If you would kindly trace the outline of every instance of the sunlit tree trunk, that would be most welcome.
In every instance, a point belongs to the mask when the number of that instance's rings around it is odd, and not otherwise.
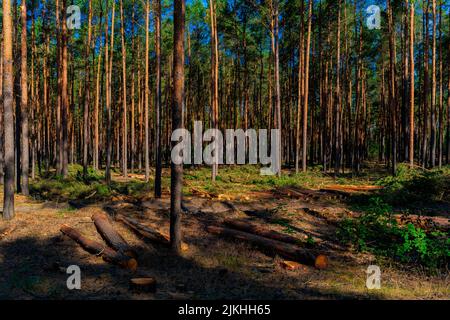
[[[148,57],[149,51],[149,26],[150,4],[150,0],[147,0],[146,5],[146,11],[145,9],[146,15],[145,21],[146,29],[146,34],[145,57],[145,82],[144,87],[145,92],[144,115],[144,125],[145,129],[144,140],[144,148],[145,170],[145,181],[148,182],[150,173],[149,164],[149,93],[150,95],[149,88],[149,55]]]
[[[155,183],[154,191],[156,199],[161,197],[161,182],[162,170],[161,137],[161,4],[160,0],[155,0],[155,43],[156,65],[156,76],[155,81],[156,87],[155,98],[156,126],[156,160]]]
[[[21,43],[21,105],[20,109],[21,113],[20,117],[21,119],[21,145],[20,143],[21,151],[21,173],[22,177],[21,182],[21,190],[23,195],[29,195],[29,138],[28,115],[28,83],[27,60],[27,12],[26,1],[23,1],[21,7],[21,20],[22,24]]]
[[[410,9],[410,34],[409,51],[409,55],[410,63],[409,61],[410,73],[410,115],[409,119],[410,123],[409,128],[410,132],[409,139],[409,160],[411,169],[414,165],[414,117],[415,115],[414,100],[415,76],[414,54],[414,0],[411,0]]]
[[[106,99],[107,119],[107,127],[106,142],[107,146],[106,165],[106,170],[105,175],[106,181],[109,185],[111,182],[111,172],[112,150],[112,112],[111,108],[112,90],[112,72],[113,60],[114,38],[114,32],[115,10],[115,1],[113,1],[113,5],[111,17],[111,28],[110,53],[108,57],[108,47],[107,42],[108,32],[105,33],[105,64],[107,71],[107,95]]]
[[[308,118],[308,105],[309,83],[309,71],[310,49],[311,34],[312,14],[312,0],[309,0],[308,19],[308,33],[306,42],[305,65],[305,71],[304,92],[303,115],[303,128],[302,161],[302,171],[306,173],[307,167],[307,140]]]
[[[123,97],[122,102],[123,104],[122,115],[122,172],[124,177],[128,177],[128,166],[127,162],[128,152],[127,153],[128,144],[127,135],[128,137],[127,122],[127,91],[126,60],[126,56],[125,29],[125,23],[123,9],[123,0],[120,0],[121,29],[122,53],[122,85],[123,83],[122,92]]]
[[[13,32],[12,27],[12,23],[11,0],[3,0],[2,10],[3,16],[3,24],[2,28],[3,32],[3,96],[4,140],[4,159],[5,165],[4,188],[3,218],[8,220],[14,217],[14,159],[14,129],[13,106],[14,102],[13,83],[13,71],[12,36]]]
[[[88,158],[89,134],[89,115],[90,93],[90,66],[89,59],[90,55],[91,39],[92,10],[92,0],[90,0],[89,3],[88,26],[88,30],[86,46],[85,57],[85,86],[84,99],[83,122],[83,141],[84,139],[83,148],[83,175],[86,179],[87,174],[88,164]]]
[[[218,125],[218,90],[219,86],[218,79],[218,43],[216,19],[216,11],[215,4],[214,0],[209,0],[210,17],[211,39],[211,106],[211,110],[212,128],[217,129]],[[217,151],[215,151],[215,158],[214,162],[212,166],[212,181],[215,181],[216,179],[218,169],[217,156]]]
[[[436,164],[436,0],[432,0],[432,13],[433,25],[432,48],[432,82],[431,103],[430,107],[431,115],[431,146],[430,153],[431,167],[434,167]]]
[[[182,118],[182,114],[184,94],[184,43],[185,21],[185,0],[174,0],[174,38],[173,61],[173,95],[172,118],[172,131],[183,127]],[[183,164],[175,164],[172,160],[171,165],[171,197],[170,220],[170,240],[172,250],[177,253],[181,253],[181,212],[183,168]],[[173,141],[172,146],[177,144]]]

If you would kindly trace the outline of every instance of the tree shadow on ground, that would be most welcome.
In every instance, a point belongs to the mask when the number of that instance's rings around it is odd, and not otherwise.
[[[61,236],[56,236],[51,238],[43,239],[31,237],[20,238],[13,241],[0,241],[0,299],[39,299],[43,300],[90,299],[124,300],[131,299],[367,299],[368,296],[349,293],[329,293],[306,286],[298,286],[289,292],[279,284],[275,283],[268,284],[248,277],[244,271],[238,272],[216,267],[210,268],[202,266],[191,259],[174,255],[166,248],[146,245],[138,252],[139,270],[134,273],[106,263],[100,258],[84,252],[72,241]],[[134,293],[129,288],[130,277],[151,276],[157,279],[157,289],[155,293]],[[66,285],[67,277],[66,268],[71,265],[78,265],[81,270],[81,290],[69,290]],[[293,277],[290,281],[299,281]],[[372,299],[381,297],[371,296]]]

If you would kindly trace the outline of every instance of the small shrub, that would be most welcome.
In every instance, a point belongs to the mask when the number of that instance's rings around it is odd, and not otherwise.
[[[356,250],[372,252],[379,255],[397,259],[403,262],[414,262],[430,268],[439,268],[448,266],[450,258],[450,240],[448,234],[435,230],[427,231],[410,223],[405,226],[399,226],[392,214],[392,207],[377,196],[370,199],[368,204],[359,208],[362,212],[360,217],[343,219],[340,223],[338,233],[338,237],[345,243],[350,243],[354,245]]]

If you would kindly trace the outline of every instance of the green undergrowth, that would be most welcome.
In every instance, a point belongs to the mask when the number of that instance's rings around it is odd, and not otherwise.
[[[416,206],[414,205],[433,202],[438,203],[450,203],[450,166],[443,167],[442,169],[427,170],[419,169],[411,169],[406,165],[400,165],[395,176],[388,176],[378,180],[376,184],[383,186],[384,190],[380,193],[384,201],[392,205],[403,205]]]
[[[188,195],[192,193],[191,187],[214,194],[241,194],[245,192],[271,190],[284,187],[319,188],[324,185],[332,183],[337,183],[329,176],[322,173],[320,167],[310,168],[309,172],[294,174],[296,173],[284,174],[280,177],[274,176],[261,175],[259,166],[245,165],[237,166],[221,166],[215,181],[211,181],[211,170],[209,167],[189,168],[185,169],[184,176],[186,183],[184,191]],[[344,182],[349,182],[346,178]]]
[[[384,202],[382,198],[374,196],[370,198],[365,205],[361,205],[356,208],[360,211],[360,216],[353,218],[347,218],[340,221],[338,235],[342,242],[353,245],[357,251],[366,252],[371,252],[377,255],[393,259],[405,263],[417,264],[425,267],[431,270],[440,269],[448,269],[450,260],[450,240],[448,232],[441,231],[434,227],[425,229],[412,223],[408,223],[405,225],[400,225],[393,214],[393,209],[390,204]]]
[[[43,176],[38,178],[30,183],[30,194],[35,198],[41,200],[63,201],[88,200],[92,202],[108,200],[117,195],[126,195],[138,197],[150,191],[150,184],[136,179],[130,179],[125,182],[120,182],[114,181],[108,186],[104,180],[104,172],[89,168],[86,177],[83,177],[83,168],[78,165],[69,165],[69,174],[67,178],[56,175]]]

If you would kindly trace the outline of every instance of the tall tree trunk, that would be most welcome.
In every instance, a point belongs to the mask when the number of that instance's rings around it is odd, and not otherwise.
[[[414,96],[415,80],[414,75],[415,71],[414,60],[414,11],[415,9],[413,0],[411,0],[410,7],[410,35],[409,50],[409,54],[410,64],[409,62],[410,70],[410,115],[409,119],[410,123],[409,128],[410,132],[409,139],[409,157],[410,167],[413,168],[414,164],[414,117],[415,113],[414,102]]]
[[[27,12],[26,1],[22,1],[21,12],[22,29],[21,38],[21,113],[21,138],[22,140],[20,145],[21,149],[21,176],[22,174],[21,189],[23,195],[29,195],[29,145],[28,111],[28,84],[27,61]]]
[[[216,19],[216,8],[214,0],[209,0],[210,14],[211,41],[211,106],[212,106],[211,110],[212,128],[217,129],[218,127],[218,89],[219,85],[218,80],[218,41]],[[218,168],[218,157],[217,159],[218,151],[218,146],[216,146],[214,154],[214,159],[212,167],[212,181],[215,181],[216,179]]]
[[[4,136],[3,107],[3,69],[4,61],[3,38],[3,32],[1,33],[0,44],[0,184],[4,184]]]
[[[3,23],[2,27],[3,31],[3,93],[4,141],[4,156],[5,166],[4,187],[3,218],[8,220],[14,217],[14,137],[13,99],[14,95],[13,90],[13,62],[12,45],[13,47],[12,36],[13,32],[12,27],[12,23],[11,0],[3,0],[2,10],[3,16]]]
[[[156,199],[161,197],[162,161],[161,138],[161,0],[155,0],[155,43],[156,65],[156,77],[155,81],[156,87],[155,98],[156,124],[156,160],[155,183],[154,190]]]
[[[280,131],[279,138],[277,142],[278,148],[276,155],[278,163],[280,167],[277,173],[278,177],[281,177],[281,167],[282,155],[281,136],[282,129],[281,118],[281,92],[280,88],[279,51],[279,0],[274,0],[273,16],[274,22],[274,66],[275,94],[275,101],[276,121],[276,125],[279,131]],[[275,143],[272,140],[271,143]]]
[[[303,128],[302,161],[302,171],[306,173],[307,167],[307,144],[308,110],[308,104],[309,82],[309,71],[310,49],[311,34],[312,14],[312,0],[309,0],[308,19],[308,33],[306,42],[305,65],[304,95],[303,112]]]
[[[336,43],[337,48],[336,55],[336,92],[335,96],[336,102],[335,111],[335,121],[334,144],[334,148],[335,152],[334,157],[334,173],[336,176],[339,172],[341,167],[341,154],[340,145],[341,123],[341,106],[342,102],[341,95],[341,88],[340,81],[341,67],[340,63],[341,59],[340,55],[341,45],[341,6],[342,4],[340,0],[337,8],[338,12],[337,37]]]
[[[395,44],[394,31],[393,14],[392,10],[391,0],[387,0],[388,16],[389,47],[390,82],[389,84],[390,102],[389,102],[391,110],[391,131],[392,165],[392,172],[395,176],[397,169],[397,107],[396,89],[396,85],[395,58],[396,60],[395,51]]]
[[[92,8],[92,0],[90,0],[89,3],[88,26],[88,30],[86,47],[85,56],[85,86],[84,99],[83,122],[83,142],[84,140],[83,149],[83,175],[85,179],[87,177],[88,165],[88,158],[89,134],[89,115],[90,93],[90,68],[89,58],[90,56],[91,38]]]
[[[123,9],[123,0],[120,0],[121,27],[122,54],[122,85],[123,83],[122,92],[123,97],[122,101],[123,105],[122,114],[123,119],[122,124],[122,172],[124,177],[128,177],[128,171],[127,173],[128,168],[127,159],[128,154],[127,150],[128,144],[127,138],[128,134],[127,125],[127,92],[126,69],[126,56],[125,29],[125,23]]]
[[[431,146],[430,153],[431,167],[434,167],[436,164],[436,0],[432,0],[432,9],[433,25],[432,48],[432,82],[431,103],[430,107],[431,109]]]
[[[185,21],[185,0],[175,0],[174,5],[174,40],[173,63],[173,95],[172,118],[172,130],[183,128],[182,118],[182,114],[184,94],[184,43]],[[181,253],[181,208],[182,192],[183,164],[175,164],[172,160],[171,163],[171,197],[170,220],[170,236],[171,248],[177,253]],[[176,142],[172,142],[172,146],[176,146]]]
[[[60,0],[56,0],[56,14],[55,12],[56,17],[57,49],[56,48],[57,54],[57,94],[56,111],[55,140],[55,150],[54,155],[56,162],[56,174],[61,176],[62,172],[62,126],[61,121],[62,101],[61,97],[62,89],[62,46],[61,17],[61,4]]]
[[[62,174],[64,178],[68,178],[68,158],[69,154],[68,143],[68,121],[69,111],[68,88],[68,34],[67,29],[66,16],[67,0],[63,0],[62,5],[62,21],[63,19],[62,28],[62,68],[61,91],[61,102],[62,110],[61,108],[62,128]]]
[[[295,172],[298,173],[299,171],[300,144],[300,125],[302,113],[302,105],[303,101],[302,101],[304,86],[303,80],[304,78],[304,68],[303,70],[304,62],[304,27],[304,2],[305,1],[301,0],[300,13],[301,14],[300,25],[299,53],[298,81],[298,95],[297,108],[296,131],[295,168]]]
[[[148,54],[149,50],[149,26],[150,4],[150,0],[147,0],[146,5],[146,34],[145,57],[145,93],[144,116],[144,125],[145,129],[144,140],[144,148],[145,170],[145,181],[148,182],[150,173],[149,164],[149,58]]]
[[[438,122],[438,165],[440,169],[442,167],[443,159],[443,66],[442,37],[442,10],[443,2],[440,2],[439,11],[439,99]]]
[[[135,4],[134,0],[133,0],[132,5],[133,3],[132,22],[132,71],[131,92],[131,139],[130,144],[131,148],[130,161],[131,172],[134,173],[135,165],[135,153],[136,151],[135,134],[135,79],[136,81],[135,74],[135,9]]]
[[[114,32],[115,10],[115,1],[113,1],[113,5],[111,19],[111,28],[110,53],[108,57],[108,46],[107,44],[108,32],[106,32],[105,37],[105,67],[107,71],[107,95],[106,99],[107,119],[107,125],[106,142],[107,146],[106,165],[105,177],[108,184],[112,183],[111,182],[111,172],[112,150],[112,109],[111,105],[112,99],[112,72],[113,60],[114,38]],[[106,22],[106,26],[108,25]]]

